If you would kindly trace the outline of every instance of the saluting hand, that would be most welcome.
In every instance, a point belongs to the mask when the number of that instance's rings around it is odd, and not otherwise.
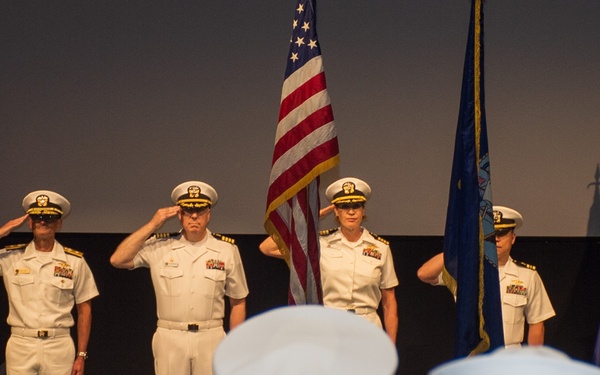
[[[26,214],[20,217],[9,221],[0,228],[0,238],[5,236],[12,232],[15,229],[22,225],[26,220],[28,216],[28,214]]]
[[[332,204],[320,210],[319,215],[320,218],[325,216],[330,213],[334,209],[335,205]]]
[[[153,217],[150,222],[153,224],[156,230],[160,228],[167,220],[177,215],[180,210],[180,206],[171,206],[164,208],[158,209]]]

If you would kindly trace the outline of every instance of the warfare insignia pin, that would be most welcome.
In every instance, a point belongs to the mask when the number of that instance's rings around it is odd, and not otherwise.
[[[513,294],[518,295],[527,296],[527,289],[525,286],[521,285],[514,285],[514,284],[507,286],[506,292],[509,294]]]
[[[371,245],[363,249],[362,255],[365,256],[371,257],[375,259],[381,260],[382,254],[378,249],[377,251],[377,247],[373,245]]]
[[[216,259],[210,259],[206,261],[206,269],[212,269],[224,271],[225,269],[225,265],[223,261]]]
[[[65,264],[61,264],[54,267],[54,276],[56,277],[60,277],[73,280],[73,270],[69,265]]]

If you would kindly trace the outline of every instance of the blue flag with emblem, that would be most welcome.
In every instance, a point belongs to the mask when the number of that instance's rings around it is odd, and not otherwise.
[[[464,68],[460,107],[456,136],[448,206],[444,239],[444,267],[443,276],[445,283],[456,296],[455,358],[462,357],[485,352],[504,345],[501,304],[497,256],[493,218],[489,157],[484,102],[483,67],[483,0],[472,0],[471,16]]]

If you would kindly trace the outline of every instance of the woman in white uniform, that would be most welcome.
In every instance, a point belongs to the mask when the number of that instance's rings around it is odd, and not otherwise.
[[[371,189],[367,183],[354,177],[347,177],[332,183],[326,190],[327,199],[331,202],[331,206],[321,211],[321,216],[333,211],[340,227],[320,232],[320,267],[323,292],[323,303],[327,307],[350,311],[385,329],[391,340],[395,343],[398,325],[397,305],[395,291],[398,281],[394,267],[392,254],[388,242],[364,228],[361,223],[365,217],[365,204],[371,196]],[[272,237],[268,237],[260,246],[260,250],[266,255],[281,258],[283,257]],[[383,325],[377,312],[380,302],[383,308]]]

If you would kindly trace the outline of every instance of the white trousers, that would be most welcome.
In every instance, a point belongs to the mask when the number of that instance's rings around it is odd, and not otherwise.
[[[197,331],[191,331],[171,330],[158,327],[153,337],[152,345],[156,375],[212,375],[212,359],[215,351],[218,345],[226,335],[221,325],[220,327]]]
[[[45,338],[25,337],[12,334],[9,339],[6,348],[6,364],[7,374],[14,375],[70,375],[75,358],[75,350],[73,341],[70,335]]]

